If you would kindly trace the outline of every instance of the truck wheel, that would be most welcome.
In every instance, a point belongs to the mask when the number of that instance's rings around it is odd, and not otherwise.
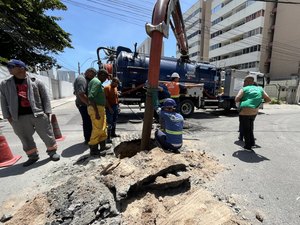
[[[180,114],[181,112],[182,116],[187,117],[191,115],[192,113],[193,115],[194,109],[194,103],[190,100],[186,99],[180,102]]]

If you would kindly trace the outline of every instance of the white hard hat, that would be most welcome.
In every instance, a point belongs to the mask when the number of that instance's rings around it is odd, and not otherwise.
[[[180,78],[179,74],[176,72],[174,72],[171,76],[171,78]]]

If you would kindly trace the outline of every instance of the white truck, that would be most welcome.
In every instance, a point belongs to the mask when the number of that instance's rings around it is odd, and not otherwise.
[[[265,83],[265,77],[263,73],[257,72],[246,71],[231,69],[229,69],[216,74],[220,75],[215,77],[215,87],[214,94],[208,94],[204,88],[204,84],[187,83],[183,83],[187,90],[186,94],[181,94],[180,99],[180,111],[182,115],[186,117],[191,115],[194,111],[195,107],[199,109],[222,109],[229,110],[232,108],[236,108],[235,97],[241,88],[243,87],[244,79],[248,74],[254,77],[254,81],[260,86],[264,87]]]

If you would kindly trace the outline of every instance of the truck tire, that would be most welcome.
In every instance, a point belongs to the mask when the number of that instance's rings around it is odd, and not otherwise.
[[[183,117],[188,117],[192,115],[194,111],[194,105],[193,101],[189,100],[190,99],[185,99],[180,102],[180,112]]]

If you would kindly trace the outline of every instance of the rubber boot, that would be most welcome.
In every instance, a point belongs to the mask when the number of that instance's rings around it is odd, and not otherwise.
[[[111,145],[106,145],[106,140],[105,140],[101,142],[100,143],[100,150],[101,152],[107,150],[111,148]]]
[[[98,144],[96,145],[89,145],[90,151],[90,156],[100,156],[100,152],[98,148]]]
[[[112,132],[111,128],[108,128],[107,131],[107,138],[106,143],[112,143],[111,136]]]
[[[111,132],[111,136],[112,138],[119,137],[121,136],[119,135],[117,135],[116,132],[116,127],[112,127]]]
[[[34,153],[30,155],[28,155],[28,159],[27,161],[23,163],[23,167],[27,167],[33,164],[37,161],[39,160],[39,156],[37,152],[35,153]]]

